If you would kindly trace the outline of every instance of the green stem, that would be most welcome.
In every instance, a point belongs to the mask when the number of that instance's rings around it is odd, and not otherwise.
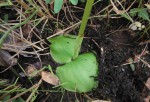
[[[78,35],[78,38],[77,36],[76,41],[74,49],[74,57],[72,58],[76,58],[79,54],[81,48],[82,40],[83,42],[84,33],[87,23],[88,20],[91,12],[92,6],[94,2],[94,0],[87,0],[86,6],[85,9],[82,20]]]
[[[34,13],[30,14],[32,15],[28,17],[30,18],[28,18],[22,22],[12,27],[7,31],[6,31],[0,40],[0,50],[1,48],[3,43],[10,33],[11,31],[27,23],[38,11],[38,8]]]

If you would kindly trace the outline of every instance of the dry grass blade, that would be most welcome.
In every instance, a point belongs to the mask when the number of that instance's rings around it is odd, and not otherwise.
[[[36,92],[42,82],[42,79],[40,79],[39,83],[38,81],[38,86],[36,87],[35,88],[30,95],[26,101],[27,102],[32,102],[30,101],[33,96]]]
[[[71,26],[70,26],[67,28],[56,33],[46,38],[48,39],[61,34],[70,29],[77,26],[81,23],[81,22],[81,21],[74,24]]]
[[[118,0],[117,1],[119,4],[123,9],[124,10],[120,10],[117,8],[112,0],[110,0],[111,3],[115,12],[118,14],[122,14],[128,11],[135,2],[137,0],[133,0],[135,1],[125,10],[124,8]]]
[[[145,84],[150,91],[150,78],[148,78]]]
[[[150,64],[139,57],[138,56],[134,56],[137,58],[145,65],[149,68],[150,68]]]
[[[145,84],[145,85],[150,91],[150,78],[148,78]],[[150,102],[150,95],[148,95],[145,99],[144,97],[144,102]]]
[[[11,31],[14,30],[14,29],[19,27],[23,25],[29,21],[37,12],[39,10],[37,10],[30,16],[28,17],[30,18],[28,18],[22,22],[10,28],[9,30],[5,32],[3,36],[1,37],[0,42],[0,49],[3,43],[6,39]]]
[[[45,6],[43,2],[44,1],[38,0],[37,0],[44,10],[48,15],[48,18],[53,18],[53,17],[49,11],[48,7]]]
[[[22,6],[25,10],[29,9],[29,5],[28,4],[23,1],[25,0],[16,0],[16,2]],[[41,12],[40,8],[37,13],[38,15],[38,16],[42,17],[45,16],[43,12]]]

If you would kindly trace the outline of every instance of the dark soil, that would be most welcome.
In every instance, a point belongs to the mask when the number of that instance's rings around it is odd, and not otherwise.
[[[135,55],[141,54],[142,50],[144,49],[145,45],[139,46],[137,41],[138,37],[135,32],[132,31],[128,29],[124,30],[119,29],[113,30],[112,25],[110,25],[102,30],[105,32],[99,32],[98,37],[93,43],[97,43],[99,45],[95,45],[95,50],[97,46],[97,51],[99,58],[99,79],[98,77],[99,83],[99,88],[94,91],[93,93],[93,97],[96,98],[100,98],[109,100],[109,99],[114,102],[142,102],[143,97],[142,96],[145,82],[150,75],[150,69],[144,65],[144,67],[142,62],[139,62],[134,64],[135,68],[134,72],[129,65],[130,64],[124,65],[130,57],[134,59]],[[149,61],[149,54],[146,55],[141,57],[143,58],[148,57]],[[101,25],[105,26],[105,23],[101,21]],[[102,52],[101,48],[102,49],[104,50]],[[118,22],[122,22],[124,21],[120,21]],[[115,24],[117,23],[113,23],[111,24]],[[148,93],[144,93],[147,94],[148,96]],[[118,21],[113,21],[116,22]],[[118,30],[120,31],[115,31]]]

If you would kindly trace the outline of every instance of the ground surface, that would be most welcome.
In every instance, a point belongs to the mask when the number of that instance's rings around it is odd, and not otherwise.
[[[150,46],[148,43],[140,44],[149,39],[150,34],[149,36],[150,30],[146,36],[146,34],[141,37],[140,33],[141,31],[133,31],[128,29],[129,21],[124,18],[113,19],[109,18],[99,19],[96,18],[89,21],[88,25],[86,30],[82,48],[81,53],[86,52],[94,52],[97,58],[99,65],[99,75],[97,79],[99,82],[98,88],[95,89],[91,92],[84,94],[73,93],[57,88],[53,92],[53,86],[46,83],[47,82],[43,82],[39,88],[38,96],[34,102],[75,102],[75,100],[81,102],[85,102],[88,100],[97,100],[95,99],[104,100],[110,100],[113,102],[142,102],[144,98],[149,95],[149,89],[145,85],[146,81],[150,76],[150,69],[147,63],[150,63]],[[30,64],[36,63],[40,70],[41,66],[38,63],[42,64],[42,67],[47,66],[49,63],[55,69],[57,65],[52,59],[49,54],[39,56],[41,60],[41,63],[36,55],[25,57],[27,56],[19,55],[18,60],[19,64],[12,67],[14,67],[18,73],[22,72],[19,66],[20,63],[24,68]],[[49,21],[46,25],[44,31],[40,34],[41,38],[45,38],[51,35],[55,32],[57,32],[54,26],[54,22]],[[32,84],[27,77],[19,77],[18,83],[24,88],[28,88],[39,81],[40,77],[36,77],[32,79]],[[0,74],[0,79],[8,79],[13,84],[17,77],[11,70],[8,70]],[[15,19],[15,12],[12,18],[11,14],[12,10],[5,8],[1,8],[0,12],[3,14],[7,13],[11,19]],[[68,23],[67,18],[63,18],[65,13],[61,12],[59,18],[59,19],[66,23],[65,27]],[[74,13],[75,17],[79,17],[77,18],[81,20],[82,12]],[[99,4],[97,4],[94,8],[92,12],[94,14],[94,10],[98,10],[103,7],[96,6]],[[48,47],[50,43],[45,39],[46,44],[43,45],[46,47]],[[45,53],[49,53],[49,49],[40,52],[41,54]],[[52,26],[53,32],[50,33],[48,28]],[[25,94],[22,96],[25,100],[28,96],[28,94]],[[27,48],[26,51],[33,51],[33,48]],[[42,24],[36,28],[40,31],[42,27],[41,27]],[[33,36],[33,41],[37,41],[37,37]],[[70,32],[77,34],[77,30]],[[15,54],[14,52],[10,52],[11,56]],[[39,91],[41,90],[50,90],[48,91]],[[141,57],[142,61],[137,58]],[[0,70],[4,70],[3,66]],[[104,1],[102,4],[106,5]],[[78,6],[84,6],[84,4]],[[69,18],[70,15],[66,16]],[[16,94],[12,95],[15,96]],[[3,17],[0,18],[3,19]]]

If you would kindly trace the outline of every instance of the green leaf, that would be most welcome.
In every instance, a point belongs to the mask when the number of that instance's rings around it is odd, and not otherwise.
[[[121,14],[121,16],[127,19],[132,22],[133,21],[132,18],[125,13]]]
[[[94,54],[90,53],[86,53],[86,54],[79,55],[78,57],[71,62],[57,68],[56,73],[60,80],[61,84],[61,86],[65,89],[69,91],[76,92],[80,92],[78,93],[84,92],[88,92],[92,90],[92,89],[97,87],[98,83],[99,82],[95,80],[95,77],[99,76],[98,75],[98,67],[96,58]]]
[[[61,10],[63,4],[63,0],[55,0],[54,3],[54,12],[57,13]]]
[[[70,0],[70,1],[73,5],[77,5],[78,1],[79,0]]]
[[[70,62],[71,61],[74,54],[75,37],[76,37],[75,35],[73,39],[73,37],[70,37],[74,35],[69,36],[65,36],[61,35],[59,36],[55,36],[57,37],[51,38],[50,37],[49,42],[51,42],[50,49],[50,53],[52,57],[56,62],[61,64]]]
[[[131,9],[129,13],[131,17],[132,15],[132,17],[136,16],[137,13],[143,9],[141,8],[135,8]]]
[[[147,20],[150,21],[148,11],[147,13],[147,8],[133,8],[135,9],[131,9],[130,12],[129,12],[132,17],[136,16],[136,14],[139,14],[137,15],[143,19],[143,20]]]
[[[148,11],[147,13],[147,9],[142,9],[142,10],[138,12],[138,16],[144,19],[145,20],[146,20],[150,21]]]
[[[51,1],[52,0],[45,0],[46,4],[49,4]]]

